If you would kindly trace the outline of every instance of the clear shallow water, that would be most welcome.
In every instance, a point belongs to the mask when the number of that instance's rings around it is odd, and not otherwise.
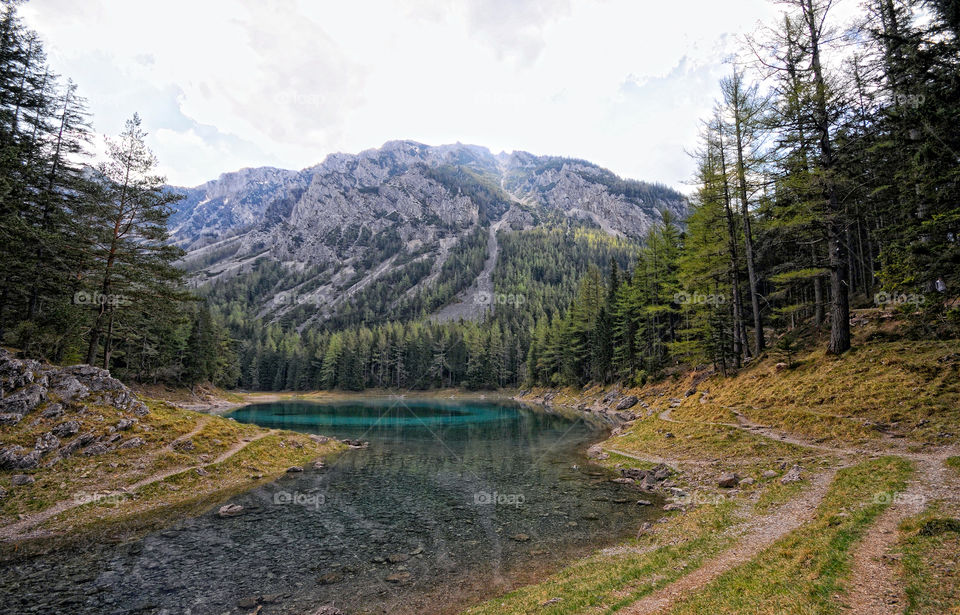
[[[323,604],[333,604],[349,613],[414,613],[449,612],[538,578],[579,555],[632,534],[652,510],[634,505],[640,495],[631,487],[611,483],[612,474],[589,463],[582,453],[588,445],[604,436],[603,428],[576,418],[498,403],[392,400],[329,404],[286,402],[243,407],[229,415],[241,422],[370,441],[369,447],[345,452],[318,469],[311,466],[230,500],[246,508],[242,516],[222,520],[212,511],[124,545],[107,545],[18,562],[0,572],[0,588],[18,600],[2,602],[17,612],[46,612],[67,608],[72,613],[249,613],[255,609],[237,604],[247,597],[268,596],[261,613],[305,613]]]

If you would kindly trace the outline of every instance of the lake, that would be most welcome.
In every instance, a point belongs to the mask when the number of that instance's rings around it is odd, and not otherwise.
[[[229,500],[244,507],[243,515],[222,519],[213,510],[120,546],[111,544],[19,562],[0,574],[4,584],[19,579],[18,592],[36,593],[36,605],[69,609],[71,613],[143,613],[212,614],[253,612],[252,598],[262,595],[262,613],[305,613],[329,603],[348,613],[448,613],[538,579],[574,559],[636,533],[641,522],[659,514],[659,507],[636,506],[641,494],[633,487],[610,482],[616,475],[586,459],[585,448],[606,436],[606,427],[578,415],[550,412],[507,403],[389,398],[328,404],[294,401],[246,406],[228,415],[240,422],[367,441],[368,446],[339,454],[319,468],[312,465]]]

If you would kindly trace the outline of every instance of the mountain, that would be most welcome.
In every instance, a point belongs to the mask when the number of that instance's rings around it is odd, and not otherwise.
[[[187,252],[182,262],[200,288],[214,289],[227,296],[245,288],[257,315],[266,319],[291,318],[299,325],[336,322],[364,310],[363,320],[430,315],[437,319],[475,318],[497,302],[491,300],[499,247],[505,233],[522,237],[533,230],[553,227],[592,228],[616,241],[637,242],[666,210],[681,220],[687,207],[684,196],[664,186],[625,179],[586,161],[518,152],[494,154],[484,147],[462,144],[430,146],[410,141],[393,141],[355,155],[334,153],[318,165],[297,172],[271,168],[243,169],[193,188],[175,188],[183,197],[169,223],[172,240]]]

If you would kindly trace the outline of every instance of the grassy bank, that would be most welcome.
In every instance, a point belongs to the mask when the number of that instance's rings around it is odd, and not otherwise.
[[[112,533],[160,524],[183,515],[197,513],[233,495],[282,474],[286,469],[335,452],[343,447],[337,440],[322,442],[301,433],[268,430],[186,410],[163,401],[145,399],[151,411],[122,433],[126,439],[139,438],[143,444],[129,449],[117,448],[92,457],[79,453],[48,466],[19,472],[33,479],[31,484],[13,486],[13,472],[0,473],[0,485],[9,492],[0,505],[0,530],[33,521],[7,538],[16,540],[18,534],[33,537]],[[80,411],[64,417],[78,422],[78,433],[89,433],[98,438],[108,436],[124,413],[112,406],[84,406]],[[62,419],[43,419],[29,423],[25,421],[5,431],[4,443],[28,446]]]

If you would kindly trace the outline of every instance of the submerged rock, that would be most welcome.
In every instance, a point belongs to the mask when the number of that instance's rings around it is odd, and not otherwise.
[[[399,572],[388,575],[385,579],[387,582],[399,584],[409,582],[412,578],[411,573],[407,572]]]
[[[323,585],[328,585],[335,584],[343,580],[343,576],[341,573],[335,572],[331,572],[322,575],[318,577],[317,582]]]
[[[243,506],[236,504],[228,504],[219,508],[217,515],[221,518],[226,518],[238,516],[243,514],[244,508]]]

